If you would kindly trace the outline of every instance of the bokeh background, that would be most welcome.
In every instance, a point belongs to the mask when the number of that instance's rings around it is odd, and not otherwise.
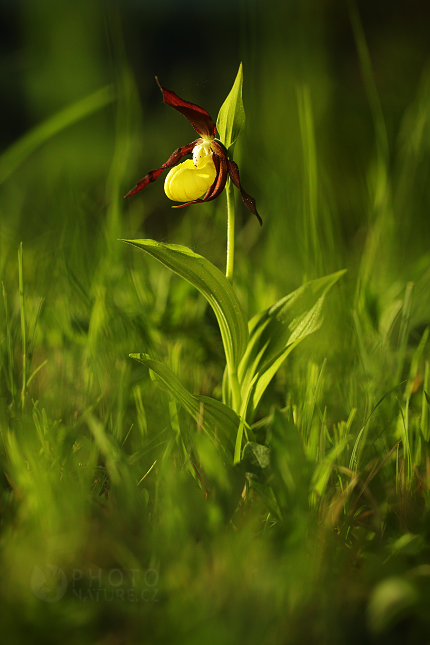
[[[418,2],[124,2],[1,1],[1,259],[8,291],[16,285],[18,266],[15,260],[19,242],[24,244],[25,281],[34,298],[43,298],[41,333],[50,345],[88,341],[88,336],[116,337],[110,326],[138,325],[138,337],[148,346],[148,312],[129,300],[126,313],[122,280],[132,265],[148,285],[147,272],[153,277],[151,304],[172,333],[180,320],[185,329],[194,315],[187,317],[196,303],[183,306],[172,318],[160,315],[170,296],[162,295],[163,270],[115,240],[140,237],[188,245],[222,268],[225,262],[225,199],[180,210],[171,209],[162,187],[162,180],[126,201],[121,198],[151,168],[158,168],[178,146],[192,140],[194,132],[186,121],[162,103],[154,75],[180,95],[205,107],[215,117],[234,80],[240,61],[244,61],[244,101],[248,125],[235,153],[246,190],[255,197],[264,222],[262,230],[239,203],[236,285],[251,316],[306,280],[343,268],[348,269],[342,304],[333,303],[332,336],[320,350],[324,356],[328,342],[336,361],[345,361],[344,349],[350,345],[350,323],[343,314],[360,306],[376,329],[395,301],[404,298],[405,286],[411,280],[418,294],[426,291],[429,268],[429,133],[427,107],[430,90],[428,5]],[[221,349],[210,313],[206,314],[214,334],[204,333],[205,353],[195,343],[201,359]],[[415,299],[413,326],[425,327],[427,301]],[[109,299],[118,314],[113,323],[111,310],[99,321],[91,306]],[[110,349],[118,359],[138,346]],[[193,300],[192,289],[172,279]],[[51,313],[63,322],[52,326]]]
[[[16,2],[1,0],[2,109],[1,145],[3,150],[41,122],[111,83],[115,99],[39,148],[9,181],[5,198],[12,193],[11,181],[21,186],[32,178],[31,197],[19,194],[37,207],[23,209],[25,216],[4,207],[3,223],[11,233],[23,222],[27,240],[47,235],[52,226],[61,228],[61,200],[68,202],[67,191],[94,201],[87,218],[96,229],[102,224],[106,202],[100,201],[118,141],[118,127],[128,140],[121,159],[121,193],[149,167],[156,167],[177,144],[193,136],[187,123],[162,106],[154,78],[157,74],[166,86],[205,106],[215,118],[242,59],[245,72],[244,97],[248,123],[239,154],[244,176],[266,215],[263,239],[273,244],[272,236],[285,245],[281,254],[303,264],[305,223],[297,221],[304,178],[303,128],[300,124],[300,106],[304,101],[311,109],[318,164],[319,197],[330,211],[326,234],[348,253],[359,240],[360,230],[367,225],[367,203],[363,203],[371,158],[375,151],[375,119],[383,117],[387,149],[383,151],[391,168],[404,152],[408,110],[425,84],[429,50],[427,30],[429,8],[425,2],[360,2],[358,6],[371,58],[374,85],[382,112],[377,116],[366,86],[352,27],[348,2],[329,0],[302,2],[225,1],[200,3],[191,1],[139,2]],[[171,213],[154,185],[143,198],[121,207],[124,232],[134,233],[145,225],[171,239],[173,227],[189,216],[189,210]],[[414,246],[424,239],[415,223],[404,227],[410,236],[415,229]],[[214,214],[210,206],[200,208],[197,219],[210,220]],[[43,214],[42,192],[49,205]],[[324,228],[325,217],[319,213],[319,227]],[[127,111],[118,118],[118,103]],[[410,215],[395,220],[411,221]],[[275,193],[278,203],[271,202]]]

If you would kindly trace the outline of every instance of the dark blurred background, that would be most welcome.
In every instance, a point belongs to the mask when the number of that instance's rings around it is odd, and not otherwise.
[[[426,252],[429,227],[427,214],[428,131],[422,115],[428,91],[430,6],[427,2],[322,0],[224,0],[201,2],[196,0],[124,1],[81,0],[1,0],[0,31],[1,150],[5,150],[45,120],[111,84],[114,96],[31,149],[1,183],[2,234],[11,241],[41,238],[70,243],[70,226],[82,228],[82,235],[98,236],[113,200],[117,199],[120,237],[141,236],[186,243],[222,265],[225,241],[213,244],[213,230],[224,231],[224,204],[220,201],[194,209],[172,211],[159,185],[153,185],[123,205],[120,198],[150,169],[160,166],[174,149],[195,137],[188,123],[163,105],[154,75],[181,96],[206,108],[214,119],[233,82],[240,60],[244,65],[244,100],[248,124],[236,153],[245,187],[257,200],[264,222],[263,231],[241,210],[238,249],[265,262],[268,276],[285,281],[284,290],[303,278],[341,267],[356,253],[359,258],[373,217],[376,196],[390,180],[392,239],[402,238],[401,253],[408,257]],[[413,130],[418,138],[419,160],[406,171],[398,168],[406,157]],[[396,196],[396,185],[409,181],[407,190]],[[421,135],[411,123],[422,117]],[[366,49],[371,66],[366,70],[366,52],[359,54],[360,47]],[[186,223],[192,211],[198,222]]]

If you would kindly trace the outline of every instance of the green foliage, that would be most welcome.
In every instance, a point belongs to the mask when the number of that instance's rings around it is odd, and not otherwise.
[[[178,23],[160,8],[119,7],[42,0],[15,14],[16,26],[2,45],[4,151],[0,158],[0,567],[0,611],[3,639],[11,643],[238,643],[420,643],[428,640],[430,514],[429,469],[430,256],[428,251],[430,75],[425,59],[428,20],[405,21],[394,5],[383,32],[364,7],[350,3],[349,17],[329,4],[244,3],[238,25],[233,2],[224,25],[230,46],[197,34],[195,26],[213,22],[210,4],[196,3],[190,24],[193,65],[183,37],[185,60],[177,45]],[[192,88],[200,105],[219,105],[235,71],[239,41],[244,64],[248,127],[239,150],[241,175],[264,216],[264,227],[237,218],[234,288],[217,267],[224,264],[225,206],[222,198],[173,212],[152,185],[130,202],[121,198],[136,178],[171,151],[174,137],[151,93],[152,72],[144,66],[156,59],[170,88]],[[242,66],[222,111],[217,126],[231,150],[243,127]],[[139,254],[117,241],[135,237]]]
[[[215,425],[212,418],[209,422],[213,432],[220,429],[228,444],[236,434],[234,462],[239,463],[244,426],[252,420],[260,400],[271,380],[292,350],[301,341],[320,327],[322,320],[322,307],[327,292],[344,272],[342,271],[306,284],[251,320],[249,342],[245,346],[246,338],[243,311],[231,285],[214,265],[185,247],[163,244],[150,240],[126,241],[147,252],[192,284],[203,294],[212,307],[219,324],[228,366],[223,381],[224,400],[227,405],[223,407],[223,415],[227,415],[228,423]],[[176,376],[166,367],[144,355],[132,354],[130,355],[155,371],[180,404],[195,418],[201,414],[204,426],[208,432],[205,413],[201,413],[201,403],[181,386]],[[234,394],[229,373],[232,367],[235,373],[241,358],[238,373],[238,382],[241,392],[240,423],[232,408]],[[231,415],[235,415],[236,422],[231,423]]]
[[[203,429],[209,436],[231,460],[233,449],[233,440],[239,425],[239,419],[233,410],[220,402],[205,396],[193,396],[183,387],[177,377],[164,365],[160,361],[151,360],[149,356],[142,354],[130,354],[132,358],[145,365],[155,373],[157,378],[172,395],[187,411],[195,421],[197,432]]]
[[[230,284],[220,271],[203,257],[180,245],[168,245],[159,243],[152,240],[123,240],[147,252],[173,271],[195,286],[205,297],[211,306],[217,318],[219,324],[227,362],[236,368],[245,350],[248,334],[244,312]]]
[[[241,62],[234,84],[230,92],[219,111],[216,126],[221,141],[227,149],[231,156],[235,145],[239,137],[245,126],[245,114],[242,97],[243,75],[243,67]]]
[[[323,315],[322,311],[326,294],[345,271],[340,271],[335,274],[307,283],[272,306],[252,318],[249,324],[250,339],[244,356],[239,367],[239,379],[242,390],[242,399],[250,401],[244,411],[248,419],[252,420],[260,400],[268,385],[291,351],[305,338],[319,329],[322,323]]]

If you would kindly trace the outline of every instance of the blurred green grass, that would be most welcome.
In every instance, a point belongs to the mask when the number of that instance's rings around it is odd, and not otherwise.
[[[136,642],[228,642],[421,642],[428,628],[428,394],[429,256],[429,48],[424,35],[428,9],[405,16],[400,2],[386,15],[383,2],[359,4],[361,19],[338,2],[198,4],[103,3],[23,2],[1,7],[12,34],[2,47],[3,128],[0,162],[0,269],[4,295],[0,304],[1,554],[1,619],[9,642],[129,643]],[[153,76],[215,116],[243,59],[247,128],[236,152],[245,189],[255,196],[264,221],[262,230],[244,211],[237,227],[235,290],[251,316],[309,279],[346,267],[349,271],[333,296],[323,328],[295,350],[266,393],[255,433],[273,449],[271,471],[252,483],[234,515],[234,492],[221,469],[214,475],[219,494],[206,500],[181,439],[194,436],[197,428],[128,354],[143,351],[167,363],[191,392],[220,398],[224,356],[215,318],[193,288],[117,240],[136,237],[186,244],[224,269],[225,207],[223,199],[173,212],[158,182],[124,204],[122,197],[148,169],[158,167],[176,147],[192,139],[189,125],[163,106]],[[211,35],[215,14],[220,24],[215,38]]]

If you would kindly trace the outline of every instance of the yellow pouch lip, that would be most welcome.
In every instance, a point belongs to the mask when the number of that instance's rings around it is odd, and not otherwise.
[[[190,158],[171,169],[165,179],[164,188],[167,197],[172,201],[183,202],[192,201],[201,197],[211,187],[215,180],[217,172],[211,155],[207,155],[201,159],[201,162],[197,168]]]

